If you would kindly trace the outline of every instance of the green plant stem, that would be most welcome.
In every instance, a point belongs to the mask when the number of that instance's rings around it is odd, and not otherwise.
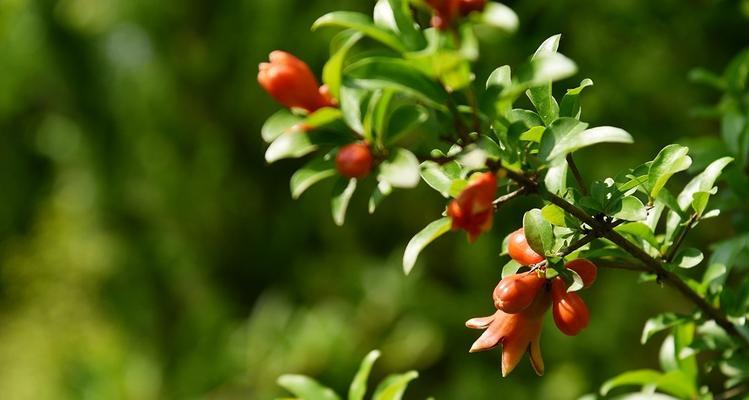
[[[671,262],[675,256],[679,248],[683,242],[688,233],[694,225],[698,217],[696,213],[693,213],[690,217],[683,228],[681,230],[677,238],[668,249],[663,258],[665,262]]]
[[[571,153],[566,155],[566,161],[570,169],[571,170],[579,188],[582,194],[588,196],[588,191],[581,174],[574,161],[572,154]]]
[[[559,196],[543,189],[536,181],[516,172],[505,169],[508,177],[525,186],[529,192],[537,192],[553,204],[558,206],[581,221],[589,225],[594,230],[603,231],[603,236],[642,262],[646,271],[657,275],[660,279],[676,289],[703,312],[706,317],[713,320],[728,333],[740,339],[745,344],[749,345],[749,338],[742,335],[735,325],[731,323],[723,312],[709,303],[689,286],[677,275],[665,269],[662,263],[612,229],[607,229],[607,224],[594,218],[578,207]]]

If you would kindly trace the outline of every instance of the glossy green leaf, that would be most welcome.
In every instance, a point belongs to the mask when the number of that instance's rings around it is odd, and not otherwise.
[[[306,376],[300,375],[287,374],[279,377],[277,381],[278,385],[284,388],[290,392],[295,396],[305,400],[339,400],[340,398],[333,390],[322,385],[313,379]]]
[[[348,394],[348,400],[363,400],[365,393],[366,393],[367,381],[373,365],[376,360],[380,357],[380,352],[377,350],[371,350],[362,361],[358,370],[350,386]]]
[[[340,96],[339,100],[343,118],[346,123],[353,131],[363,135],[364,131],[363,121],[367,108],[368,101],[370,94],[368,91],[353,85],[345,85],[340,88]]]
[[[500,3],[488,1],[481,15],[480,21],[488,25],[502,30],[506,32],[512,33],[517,30],[519,23],[518,17],[512,9]]]
[[[375,4],[374,15],[374,21],[376,25],[393,31],[403,42],[406,48],[413,50],[417,50],[423,48],[426,44],[423,34],[417,27],[414,21],[410,9],[408,0],[380,0]]]
[[[716,181],[726,166],[734,160],[730,157],[724,157],[714,161],[705,168],[705,170],[696,176],[689,182],[678,196],[677,201],[680,209],[686,211],[694,199],[694,194],[698,192],[710,192],[715,184]],[[704,212],[708,200],[703,198],[704,204],[699,207]]]
[[[317,149],[317,145],[310,140],[310,136],[307,132],[296,130],[291,130],[277,137],[270,145],[266,151],[265,158],[268,163],[272,163],[281,159],[288,158],[296,158],[301,157]]]
[[[606,126],[584,129],[587,124],[579,123],[577,120],[565,118],[559,118],[550,128],[552,135],[545,134],[541,143],[543,152],[549,151],[546,159],[549,160],[559,157],[563,157],[582,148],[601,143],[632,143],[633,140],[630,134],[619,128]],[[558,125],[561,129],[551,129]]]
[[[384,199],[387,196],[392,192],[392,188],[389,183],[383,181],[379,181],[378,184],[373,191],[369,199],[368,206],[368,213],[373,214],[379,205]]]
[[[261,129],[261,135],[264,141],[271,143],[282,134],[286,132],[295,125],[303,121],[303,117],[296,115],[285,109],[283,109],[278,111],[266,120]]]
[[[392,58],[374,57],[361,60],[349,66],[346,70],[346,74],[355,81],[358,86],[371,90],[391,88],[416,97],[438,108],[444,108],[448,98],[447,94],[441,86],[406,61]]]
[[[329,177],[334,176],[336,173],[334,162],[332,159],[316,158],[295,172],[292,176],[290,182],[290,186],[292,197],[295,199],[299,198],[304,191],[314,184]]]
[[[503,278],[516,274],[519,269],[523,267],[523,265],[522,265],[513,259],[511,259],[503,266],[501,276]]]
[[[449,197],[453,181],[459,177],[452,174],[444,167],[433,161],[426,161],[421,164],[421,177],[429,186],[433,188],[445,197]],[[454,161],[450,163],[457,164]],[[460,167],[458,164],[458,170]]]
[[[659,371],[647,369],[629,371],[621,374],[605,382],[602,386],[600,390],[601,395],[606,396],[612,389],[623,386],[632,385],[638,385],[642,386],[655,383],[664,375]]]
[[[553,225],[560,226],[567,226],[567,222],[566,213],[563,209],[553,204],[548,204],[541,209],[541,213],[544,219]]]
[[[687,154],[689,148],[676,144],[672,144],[662,149],[653,161],[649,169],[648,184],[650,197],[655,198],[671,176],[678,172],[685,170],[691,165],[691,159]]]
[[[662,331],[669,329],[674,326],[687,322],[690,320],[687,316],[678,315],[674,313],[664,313],[651,318],[645,323],[641,337],[641,344],[645,344],[652,336]]]
[[[341,42],[323,67],[322,76],[322,80],[328,87],[330,91],[335,98],[340,98],[340,90],[342,78],[342,72],[345,59],[348,52],[363,36],[360,32],[345,31],[338,34],[337,38]]]
[[[405,274],[409,274],[415,263],[419,254],[426,246],[437,238],[450,230],[453,221],[448,217],[443,217],[429,224],[412,238],[407,245],[403,258],[403,266]]]
[[[356,188],[357,183],[356,179],[347,179],[341,176],[336,182],[333,189],[331,204],[333,219],[336,225],[342,226],[345,220],[346,211],[350,200]]]
[[[551,249],[554,239],[551,224],[544,219],[540,209],[533,209],[525,212],[523,219],[523,226],[526,238],[531,248],[538,254],[546,254],[546,251]]]
[[[684,248],[679,251],[673,261],[673,264],[681,268],[691,268],[701,263],[704,258],[703,253],[699,250],[694,248]]]
[[[385,378],[377,387],[373,395],[372,400],[401,400],[404,393],[410,381],[415,380],[418,376],[418,372],[414,371],[410,371],[405,373],[391,375]]]
[[[389,158],[380,164],[379,171],[378,180],[388,182],[392,187],[409,188],[416,186],[420,179],[420,166],[417,157],[409,151],[402,148],[395,150]]]
[[[567,180],[568,164],[565,159],[560,157],[551,161],[551,164],[544,178],[544,184],[549,192],[560,195],[566,191],[567,187]]]
[[[647,210],[643,203],[635,196],[627,196],[621,199],[620,206],[613,210],[612,216],[615,218],[630,221],[641,221],[646,219],[647,215]]]
[[[504,65],[497,68],[491,73],[486,82],[486,88],[494,87],[505,88],[509,87],[512,83],[511,74],[511,69],[509,65]]]
[[[324,15],[316,20],[312,26],[312,31],[322,27],[338,27],[356,30],[369,37],[386,45],[399,52],[405,52],[406,48],[396,35],[389,31],[376,26],[371,18],[361,13],[345,11],[336,11]]]
[[[422,106],[417,104],[407,104],[396,108],[387,116],[388,120],[388,125],[386,129],[384,140],[384,144],[391,144],[413,132],[429,119],[429,111]]]
[[[587,78],[582,81],[578,87],[567,90],[566,94],[563,97],[560,106],[559,117],[569,117],[579,119],[581,114],[581,109],[579,97],[583,89],[593,85],[593,81]]]

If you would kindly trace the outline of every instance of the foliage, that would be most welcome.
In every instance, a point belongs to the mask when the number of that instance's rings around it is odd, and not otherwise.
[[[473,199],[471,174],[487,171],[497,176],[504,191],[489,207],[497,208],[522,195],[540,196],[545,207],[527,210],[522,224],[531,249],[545,258],[542,267],[571,281],[570,292],[583,288],[580,276],[564,267],[565,260],[579,257],[595,260],[599,266],[640,270],[642,282],[655,281],[672,286],[696,306],[686,315],[662,314],[648,321],[643,337],[643,344],[659,331],[669,331],[660,351],[661,370],[629,371],[603,384],[601,395],[626,384],[643,386],[643,393],[659,392],[680,398],[711,398],[710,389],[701,385],[697,357],[709,353],[711,361],[700,366],[706,374],[717,364],[726,376],[726,389],[743,383],[748,375],[730,365],[744,365],[749,336],[746,321],[749,305],[745,298],[749,290],[747,284],[729,285],[727,278],[746,245],[743,236],[718,244],[701,277],[689,271],[706,260],[701,250],[681,246],[689,231],[721,212],[708,207],[725,168],[733,196],[746,199],[749,146],[749,95],[746,91],[749,57],[742,53],[722,78],[699,72],[694,76],[725,91],[724,99],[714,113],[722,115],[722,150],[680,190],[668,182],[694,165],[687,146],[672,144],[663,147],[653,159],[587,185],[573,158],[576,151],[602,143],[631,144],[634,138],[622,129],[608,126],[592,127],[581,119],[580,94],[594,82],[587,78],[559,98],[554,97],[552,83],[575,74],[577,65],[558,51],[561,34],[546,39],[526,62],[515,68],[505,65],[496,68],[482,84],[470,67],[480,57],[475,32],[484,23],[509,32],[515,30],[514,18],[489,19],[494,3],[483,11],[484,17],[469,16],[451,27],[422,28],[414,22],[419,19],[405,0],[379,0],[373,18],[354,12],[332,12],[316,20],[313,30],[328,27],[345,28],[333,41],[344,45],[334,47],[322,80],[336,91],[340,110],[326,108],[298,117],[309,128],[305,134],[277,126],[278,114],[270,119],[263,131],[277,130],[263,137],[270,141],[266,161],[313,155],[310,165],[321,165],[343,144],[361,141],[369,146],[377,162],[372,176],[374,189],[370,197],[370,213],[393,188],[408,189],[415,187],[418,175],[441,196],[453,199],[445,216],[436,219],[410,240],[403,258],[404,272],[410,273],[420,252],[438,237],[458,228],[452,206]],[[335,223],[343,224],[347,206],[360,182],[338,178],[331,198]],[[314,176],[304,188],[335,173],[307,173],[306,168],[294,175]],[[533,108],[515,105],[524,94]],[[362,50],[360,37],[368,37],[372,42]],[[737,201],[740,216],[747,202]],[[469,232],[471,241],[478,231],[459,226]]]

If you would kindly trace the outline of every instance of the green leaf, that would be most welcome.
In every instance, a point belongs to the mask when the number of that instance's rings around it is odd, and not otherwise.
[[[343,63],[349,50],[364,36],[360,32],[344,31],[337,35],[333,42],[340,41],[340,43],[324,66],[322,73],[322,80],[328,87],[330,91],[335,98],[340,98],[340,90],[342,78]]]
[[[693,203],[695,193],[700,192],[711,192],[712,189],[717,179],[721,174],[724,168],[734,160],[730,157],[724,157],[714,161],[705,168],[705,170],[696,176],[689,182],[678,196],[677,201],[680,208],[684,211]],[[702,199],[705,203],[701,208],[703,212],[706,206],[707,199]]]
[[[410,9],[408,0],[380,0],[375,4],[374,15],[374,21],[376,25],[390,30],[397,34],[398,37],[402,39],[406,47],[411,50],[417,50],[423,48],[426,44],[423,34],[417,27],[414,21]]]
[[[513,259],[511,259],[503,266],[501,276],[503,278],[516,274],[519,269],[523,267],[521,264]]]
[[[310,130],[324,126],[332,123],[338,120],[342,117],[342,112],[338,108],[330,107],[326,107],[319,109],[307,116],[307,118],[303,121],[308,130]]]
[[[261,135],[264,141],[268,143],[272,142],[282,134],[289,130],[293,126],[301,122],[305,118],[292,114],[289,110],[283,109],[278,111],[266,120],[261,129]]]
[[[378,385],[372,398],[372,400],[401,400],[404,393],[410,381],[415,380],[418,376],[418,371],[410,371],[405,373],[391,375],[387,377]]]
[[[380,352],[377,350],[371,350],[362,361],[360,366],[349,388],[348,400],[363,400],[366,391],[367,381],[373,365],[376,360],[380,357]]]
[[[373,214],[378,206],[386,196],[390,194],[392,190],[390,184],[384,181],[379,181],[372,194],[370,197],[368,205],[368,210],[370,214]]]
[[[298,199],[304,191],[314,184],[329,177],[334,176],[336,172],[334,163],[332,159],[316,158],[295,172],[292,176],[290,182],[290,186],[293,199]]]
[[[391,88],[416,97],[437,108],[444,109],[448,99],[447,94],[441,86],[405,60],[381,57],[371,57],[359,61],[349,66],[346,70],[347,76],[354,80],[357,86],[372,90]]]
[[[333,189],[333,193],[331,203],[333,219],[336,225],[342,226],[345,220],[346,211],[350,200],[356,188],[357,183],[356,179],[352,179],[348,180],[341,176],[336,182]]]
[[[386,135],[384,139],[384,144],[390,144],[394,143],[404,136],[412,132],[418,127],[425,123],[429,118],[429,112],[423,106],[416,104],[407,104],[396,108],[387,116],[388,120],[388,125],[386,129]]]
[[[689,148],[676,144],[672,144],[662,149],[653,161],[649,169],[648,179],[649,195],[651,198],[655,198],[671,176],[678,172],[685,170],[691,165],[691,159],[687,154]]]
[[[675,314],[676,313],[663,313],[649,319],[644,326],[641,338],[641,344],[645,344],[653,335],[677,325],[690,321],[689,317]]]
[[[527,90],[526,94],[536,109],[546,125],[550,124],[559,116],[559,107],[552,94],[552,82],[570,76],[576,72],[576,66],[571,60],[557,53],[559,42],[561,35],[555,35],[544,41],[535,52],[530,63],[530,73],[522,72],[520,74],[524,81],[530,81],[529,85],[533,86]]]
[[[693,195],[693,199],[691,203],[692,208],[697,215],[700,216],[703,214],[707,206],[709,198],[711,193],[707,192],[695,192]]]
[[[545,127],[541,126],[535,126],[522,133],[519,138],[524,141],[536,142],[536,143],[540,142],[543,135],[546,129]]]
[[[430,243],[440,236],[444,234],[450,230],[453,221],[448,217],[443,217],[429,224],[412,238],[407,245],[403,258],[403,266],[405,274],[408,275],[412,269],[420,252]]]
[[[560,111],[559,113],[560,117],[569,117],[579,119],[581,114],[581,108],[579,98],[582,91],[585,88],[593,85],[593,80],[587,78],[582,81],[578,87],[567,90],[566,94],[563,97],[560,106]]]
[[[538,254],[546,254],[547,250],[551,251],[554,239],[551,224],[543,218],[541,210],[536,208],[528,211],[524,214],[523,221],[523,226],[526,238],[531,248]]]
[[[444,167],[433,161],[426,161],[421,164],[421,177],[427,184],[441,194],[446,198],[450,196],[450,191],[453,181],[459,177],[449,173],[449,171]],[[457,169],[461,168],[456,162],[452,161],[449,164],[457,165]]]
[[[345,85],[340,88],[340,96],[339,101],[344,120],[346,123],[353,131],[363,135],[365,130],[363,126],[364,112],[365,112],[370,93],[367,91],[354,85]]]
[[[605,382],[601,387],[600,392],[602,396],[606,396],[612,389],[623,386],[630,385],[638,385],[642,386],[656,383],[663,375],[661,372],[655,370],[645,369],[628,371],[617,376]]]
[[[703,254],[700,250],[693,248],[684,248],[679,251],[673,261],[673,264],[677,265],[678,267],[687,269],[695,266],[699,264],[704,258]]]
[[[339,27],[356,30],[369,37],[386,45],[399,52],[404,53],[406,49],[403,44],[396,35],[389,31],[376,26],[371,18],[362,13],[343,11],[336,11],[324,15],[316,20],[312,26],[312,31],[322,27]]]
[[[509,33],[513,33],[517,30],[519,23],[518,17],[513,10],[503,4],[495,2],[487,2],[481,17],[480,21],[488,25],[502,30]]]
[[[567,188],[567,178],[568,164],[565,159],[560,157],[551,161],[549,168],[544,178],[545,185],[548,191],[555,194],[561,194],[565,192]]]
[[[409,151],[400,147],[394,151],[389,159],[384,161],[380,164],[379,171],[378,180],[388,182],[392,187],[408,188],[415,187],[418,183],[420,179],[420,166],[417,157]]]
[[[505,88],[509,87],[512,83],[511,76],[511,68],[507,64],[497,68],[491,73],[486,82],[486,88],[494,87]]]
[[[621,199],[621,205],[614,210],[612,216],[619,219],[630,221],[641,221],[647,219],[647,209],[637,197],[633,196],[627,196]]]
[[[606,126],[584,129],[588,125],[571,118],[560,118],[553,123],[550,127],[552,135],[546,134],[543,138],[541,144],[543,154],[548,151],[547,161],[559,157],[563,157],[580,149],[589,146],[601,143],[632,143],[633,140],[630,134],[619,128]]]
[[[296,158],[301,157],[317,149],[317,145],[310,140],[310,136],[307,132],[296,130],[291,130],[277,137],[270,145],[266,151],[265,158],[268,163],[272,163],[281,159],[288,158]]]
[[[284,388],[290,392],[295,396],[305,400],[339,400],[340,398],[333,390],[322,385],[309,377],[301,375],[286,374],[279,377],[277,380],[278,385]]]
[[[548,204],[541,209],[541,213],[544,219],[553,225],[565,227],[567,226],[567,222],[566,213],[563,209],[553,204]]]

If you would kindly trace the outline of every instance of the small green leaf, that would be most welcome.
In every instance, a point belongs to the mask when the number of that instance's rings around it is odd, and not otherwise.
[[[379,57],[370,57],[359,61],[347,67],[345,73],[360,87],[372,90],[392,88],[400,92],[414,96],[440,109],[445,109],[445,105],[448,100],[447,94],[443,88],[407,61],[393,58]]]
[[[690,320],[687,316],[683,316],[672,313],[664,313],[651,318],[645,323],[641,337],[641,344],[645,344],[653,335],[677,325],[687,322]]]
[[[572,280],[571,285],[567,288],[567,292],[575,292],[580,290],[584,288],[584,283],[582,279],[579,274],[575,271],[570,269],[566,269],[567,274]]]
[[[310,139],[310,135],[303,131],[291,130],[277,137],[270,145],[266,151],[265,158],[268,163],[272,163],[281,159],[288,158],[296,158],[301,157],[317,149],[317,146]]]
[[[420,168],[418,158],[412,153],[404,148],[400,148],[395,150],[389,159],[384,161],[380,164],[379,171],[378,180],[385,181],[394,187],[407,188],[411,188],[416,186],[420,179]]]
[[[526,238],[531,248],[537,253],[542,255],[546,254],[546,250],[551,250],[554,238],[551,224],[543,218],[541,210],[536,208],[528,211],[524,214],[523,221],[523,226]]]
[[[682,211],[686,211],[691,203],[694,207],[695,194],[701,192],[710,193],[716,181],[726,166],[734,160],[730,157],[724,157],[714,161],[705,168],[705,170],[691,180],[677,197],[678,204]],[[707,198],[700,198],[697,202],[697,209],[702,209],[698,213],[698,215],[703,212],[707,205]],[[698,195],[699,198],[706,195]]]
[[[619,219],[630,221],[641,221],[647,219],[647,209],[637,197],[633,196],[627,196],[621,199],[621,206],[614,210],[612,216]]]
[[[567,127],[567,130],[552,130],[553,135],[544,135],[542,142],[542,148],[552,147],[546,159],[549,160],[559,157],[563,157],[582,148],[601,143],[633,143],[631,135],[622,129],[608,126],[597,127],[588,129],[584,129],[586,124],[579,123],[577,120],[571,119],[578,125],[574,125],[570,122],[561,122],[562,127]],[[560,121],[566,121],[568,118],[561,118],[553,123],[552,127]],[[550,142],[545,143],[548,137]]]
[[[391,375],[385,378],[378,386],[373,395],[372,400],[401,400],[404,393],[410,381],[415,380],[418,376],[418,371],[410,371],[405,373]]]
[[[673,264],[677,265],[678,267],[687,269],[695,266],[699,264],[704,258],[703,254],[700,250],[693,248],[684,248],[679,251],[673,261]]]
[[[450,230],[452,223],[451,217],[443,217],[429,224],[412,238],[407,245],[403,258],[403,266],[405,274],[408,275],[412,269],[420,252],[430,243],[440,236],[444,234]]]
[[[330,91],[335,98],[340,98],[340,90],[342,78],[343,63],[349,50],[364,36],[360,32],[344,31],[335,37],[333,42],[340,41],[340,44],[323,67],[322,78],[323,82],[327,85]]]
[[[502,278],[516,274],[519,269],[523,267],[523,265],[522,265],[513,259],[511,259],[503,266],[501,274]]]
[[[509,65],[504,65],[497,68],[491,73],[486,82],[486,88],[494,87],[505,88],[509,87],[512,83],[511,76],[511,69]]]
[[[336,182],[333,189],[333,193],[331,203],[332,213],[335,224],[339,226],[342,226],[345,220],[346,211],[350,200],[356,188],[357,183],[356,179],[351,179],[347,180],[346,178],[340,177]]]
[[[272,142],[282,134],[295,125],[301,122],[304,118],[300,116],[292,114],[291,112],[285,109],[283,109],[278,111],[266,120],[261,129],[261,135],[264,141],[268,143]]]
[[[402,39],[407,49],[416,50],[423,48],[426,44],[423,34],[417,27],[414,21],[410,9],[408,0],[380,0],[375,4],[374,17],[375,24],[382,27],[390,30],[397,34],[398,37]]]
[[[671,176],[678,172],[685,170],[691,165],[692,160],[687,154],[689,149],[683,146],[676,144],[672,144],[662,149],[658,154],[649,168],[648,183],[650,197],[655,198]]]
[[[370,197],[368,205],[368,210],[370,214],[373,214],[378,206],[384,199],[384,198],[392,192],[392,188],[389,183],[383,181],[379,181],[373,192]]]
[[[581,109],[579,97],[583,89],[593,85],[593,81],[587,78],[582,81],[578,87],[567,90],[566,94],[564,95],[560,104],[560,111],[559,113],[560,117],[569,117],[579,119],[581,114]]]
[[[561,208],[553,204],[548,204],[541,209],[541,213],[545,220],[554,225],[563,227],[567,226],[566,215],[565,211]]]
[[[366,393],[367,381],[373,365],[376,360],[380,357],[380,352],[377,350],[371,350],[362,361],[358,370],[349,388],[348,400],[363,400],[365,393]]]
[[[605,382],[600,389],[601,396],[605,396],[613,389],[621,386],[632,385],[638,385],[643,386],[656,383],[663,375],[661,372],[655,370],[646,369],[630,371],[621,374]]]
[[[539,143],[546,129],[545,127],[541,126],[534,126],[520,135],[520,140],[534,142]]]
[[[277,381],[278,385],[284,388],[290,392],[295,396],[305,400],[339,400],[340,398],[333,390],[324,386],[312,379],[306,376],[300,375],[287,374],[279,377]]]
[[[428,185],[440,193],[446,198],[450,196],[450,190],[453,180],[458,177],[452,176],[444,167],[433,161],[426,161],[421,164],[421,177]],[[450,162],[457,164],[455,161]]]
[[[691,204],[692,208],[697,215],[697,216],[701,216],[706,208],[708,203],[709,198],[711,193],[709,192],[695,192],[693,195],[693,199]]]
[[[555,194],[562,194],[567,188],[567,178],[568,164],[565,159],[560,157],[551,161],[551,164],[544,178],[544,183],[548,191]]]
[[[304,191],[314,184],[336,174],[334,163],[332,159],[316,158],[295,172],[291,177],[290,186],[293,199],[298,199]]]
[[[487,2],[481,17],[481,22],[509,33],[513,33],[517,30],[519,23],[518,17],[512,9],[500,3],[494,2]]]
[[[339,27],[356,30],[371,38],[384,44],[399,52],[404,53],[406,49],[403,44],[396,35],[389,31],[376,26],[371,18],[362,13],[343,11],[336,11],[324,15],[316,20],[312,26],[312,31],[325,26],[335,27]]]

